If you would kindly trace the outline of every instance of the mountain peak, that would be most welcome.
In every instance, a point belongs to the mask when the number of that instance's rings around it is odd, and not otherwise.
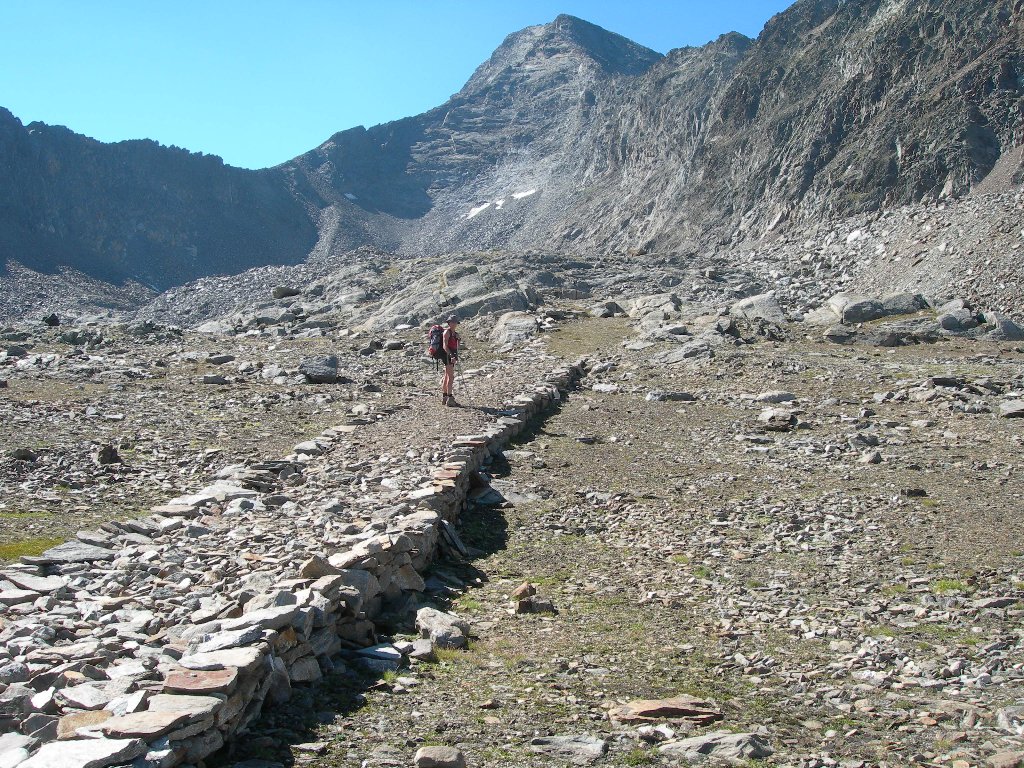
[[[609,74],[642,74],[654,63],[662,58],[661,54],[620,35],[577,17],[562,13],[550,23],[542,28],[546,30],[546,37],[563,41],[595,61]]]
[[[486,62],[478,68],[464,90],[464,94],[491,82],[503,72],[520,68],[534,69],[538,67],[555,68],[568,64],[574,68],[581,59],[594,63],[606,74],[638,75],[645,72],[663,56],[659,53],[577,17],[564,14],[547,24],[528,27],[509,35]]]

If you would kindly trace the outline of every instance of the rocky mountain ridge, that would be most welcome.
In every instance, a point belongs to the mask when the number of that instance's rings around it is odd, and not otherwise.
[[[106,145],[37,123],[24,128],[9,112],[1,115],[0,157],[11,182],[3,185],[1,259],[49,274],[64,266],[117,285],[129,279],[158,291],[216,274],[234,274],[256,266],[308,263],[318,275],[349,261],[348,252],[364,245],[404,259],[451,253],[544,251],[595,262],[608,253],[644,255],[687,269],[708,258],[734,260],[741,250],[760,252],[824,219],[833,222],[906,204],[962,198],[973,190],[999,193],[1016,187],[1020,175],[1021,5],[1014,1],[800,0],[770,21],[756,41],[732,33],[702,47],[677,49],[663,56],[569,15],[509,36],[459,93],[433,111],[384,125],[342,131],[314,150],[273,169],[248,172],[146,141]],[[11,269],[0,280],[10,300],[7,316],[48,310],[17,287],[47,281],[11,280]],[[957,262],[951,262],[943,282],[956,282]]]

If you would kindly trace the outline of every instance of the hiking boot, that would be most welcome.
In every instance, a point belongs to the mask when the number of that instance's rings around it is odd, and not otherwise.
[[[442,406],[447,406],[448,404],[448,400],[450,396],[446,393],[442,393]]]
[[[445,404],[449,407],[460,407],[460,405],[455,399],[453,395],[449,395],[446,403]]]

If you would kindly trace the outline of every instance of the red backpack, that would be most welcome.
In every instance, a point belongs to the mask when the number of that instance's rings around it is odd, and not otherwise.
[[[439,358],[443,349],[443,340],[444,330],[443,326],[439,324],[432,325],[427,333],[428,347],[427,352],[430,357],[435,359]]]

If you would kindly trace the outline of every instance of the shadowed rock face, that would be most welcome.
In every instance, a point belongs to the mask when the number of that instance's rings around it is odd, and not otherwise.
[[[294,263],[303,260],[316,240],[316,229],[302,203],[292,194],[280,169],[255,172],[225,166],[219,157],[201,155],[143,140],[104,144],[62,128],[33,123],[24,127],[10,112],[0,109],[0,262],[14,260],[44,273],[66,265],[112,283],[130,279],[161,289],[210,274],[236,272],[267,263]]]
[[[732,33],[700,48],[677,49],[663,56],[569,15],[510,35],[451,100],[430,112],[391,123],[340,132],[319,147],[277,168],[250,172],[222,165],[220,160],[140,141],[106,145],[39,123],[24,128],[7,112],[0,116],[0,256],[43,270],[66,264],[107,280],[135,279],[162,288],[206,274],[237,272],[259,264],[295,263],[311,252],[328,257],[364,245],[413,254],[494,248],[517,250],[541,247],[582,255],[601,250],[665,252],[685,256],[708,246],[752,240],[806,222],[934,198],[962,196],[989,178],[1016,182],[1024,48],[1018,30],[1023,12],[1015,0],[801,0],[769,22],[756,42]]]

